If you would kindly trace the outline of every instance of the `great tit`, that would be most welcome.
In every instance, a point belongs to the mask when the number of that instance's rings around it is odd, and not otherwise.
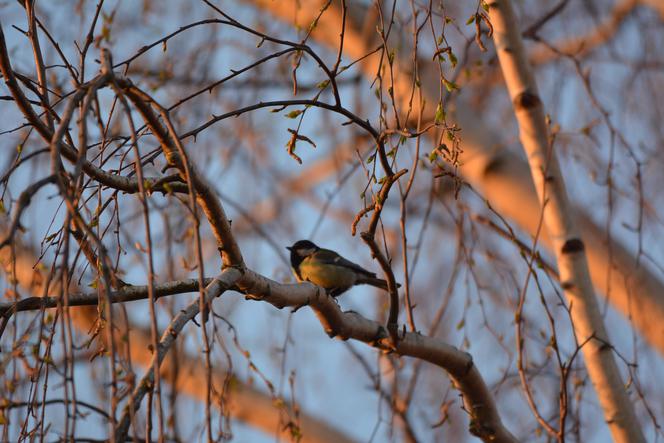
[[[308,281],[324,288],[331,297],[336,297],[355,285],[368,284],[387,291],[387,281],[377,278],[375,274],[344,258],[332,250],[320,248],[309,240],[301,240],[286,248],[290,251],[290,259],[293,272],[299,282]]]

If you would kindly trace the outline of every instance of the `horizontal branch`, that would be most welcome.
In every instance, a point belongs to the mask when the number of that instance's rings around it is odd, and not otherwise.
[[[16,302],[8,302],[0,303],[0,316],[7,316],[17,312],[54,308],[65,303],[60,297],[52,296],[48,297],[30,297],[22,299]],[[154,297],[156,299],[166,296],[199,291],[199,283],[197,279],[187,279],[168,282],[154,286]],[[135,286],[129,285],[109,294],[109,299],[111,303],[118,303],[148,299],[148,286]],[[68,306],[90,306],[97,305],[99,301],[98,291],[87,293],[70,294],[68,297]],[[213,278],[206,278],[203,283],[207,285],[212,282]]]

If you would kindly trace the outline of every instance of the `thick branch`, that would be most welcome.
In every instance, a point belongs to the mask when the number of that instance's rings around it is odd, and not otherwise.
[[[345,339],[359,340],[379,349],[393,351],[399,355],[422,359],[443,368],[450,376],[455,386],[462,393],[466,409],[471,416],[471,432],[486,441],[517,441],[503,426],[491,393],[473,363],[471,356],[441,341],[415,333],[405,333],[395,344],[389,337],[387,329],[379,323],[365,318],[354,312],[342,312],[336,302],[321,289],[308,283],[296,284],[280,284],[249,270],[245,270],[243,276],[237,280],[234,289],[246,294],[248,298],[266,301],[279,308],[310,305],[318,317],[327,334]],[[157,357],[153,356],[151,366],[135,390],[133,404],[135,412],[140,405],[140,401],[151,385],[156,358],[160,365],[173,341],[184,325],[198,314],[200,305],[195,299],[173,319],[170,327],[166,329],[162,337]],[[4,316],[11,312],[24,311],[57,307],[58,297],[32,297],[16,303],[0,303],[0,313]],[[205,279],[206,288],[206,300],[210,301],[230,286],[241,272],[229,267],[218,279]],[[198,280],[189,279],[161,284],[154,287],[155,298],[198,290]],[[117,303],[143,299],[147,299],[147,286],[128,286],[110,294],[111,303]],[[73,294],[69,296],[69,306],[96,305],[99,300],[96,293],[86,294]],[[128,429],[129,421],[128,408],[118,426],[117,437]]]
[[[342,312],[337,303],[321,289],[309,283],[293,284],[280,284],[247,269],[237,284],[239,290],[251,298],[265,301],[279,308],[309,305],[313,309],[328,335],[345,339],[353,339],[364,342],[381,350],[393,351],[400,356],[408,356],[425,360],[442,368],[449,374],[456,388],[461,392],[466,410],[471,415],[470,431],[486,442],[517,442],[516,438],[503,426],[493,397],[472,360],[470,355],[442,341],[416,333],[406,332],[395,344],[391,339],[385,327],[377,322],[365,318],[355,312]]]

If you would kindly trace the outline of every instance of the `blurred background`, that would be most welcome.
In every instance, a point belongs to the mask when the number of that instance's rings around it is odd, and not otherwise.
[[[277,281],[294,282],[285,246],[306,238],[380,274],[380,267],[358,234],[367,227],[368,217],[355,217],[372,202],[385,174],[377,157],[375,140],[358,122],[367,121],[383,136],[392,170],[409,170],[392,188],[381,215],[376,237],[401,287],[400,324],[469,352],[494,396],[505,426],[523,441],[554,441],[541,422],[559,428],[561,389],[567,393],[565,441],[602,442],[611,439],[585,368],[556,272],[509,97],[496,58],[484,2],[260,0],[250,1],[64,1],[56,2],[0,2],[0,14],[7,55],[22,90],[43,122],[57,126],[78,85],[98,75],[101,47],[111,50],[115,74],[130,79],[168,111],[190,160],[213,187],[228,216],[248,268]],[[620,369],[648,441],[661,441],[664,412],[664,307],[663,178],[664,5],[652,0],[514,1],[526,47],[548,118],[552,147],[559,160],[586,247],[595,289]],[[331,340],[308,307],[293,312],[229,291],[215,301],[207,330],[211,358],[207,366],[201,327],[189,322],[166,358],[161,383],[162,436],[168,441],[201,441],[207,439],[206,403],[210,405],[212,439],[240,441],[474,441],[460,396],[441,369],[418,360],[382,353],[360,342]],[[53,172],[49,144],[16,104],[5,77],[0,85],[1,203],[4,307],[30,296],[100,292],[103,285],[93,256],[106,258],[115,277],[131,285],[147,285],[151,255],[155,284],[218,273],[222,262],[209,226],[201,215],[201,260],[186,193],[150,192],[145,210],[138,196],[104,186],[88,174],[78,174],[75,162],[64,161],[64,169],[76,179],[76,210],[105,247],[70,233],[65,200],[55,185],[31,186]],[[104,338],[108,320],[95,307],[4,313],[0,355],[3,440],[102,440],[110,437],[109,414],[119,415],[136,380],[143,376],[151,358],[151,313],[147,300],[114,305],[117,355]],[[160,177],[174,172],[136,109],[130,111],[138,141],[134,150],[128,115],[116,92],[109,87],[97,91],[87,113],[77,106],[64,137],[89,162],[110,173],[134,178],[137,151],[146,177]],[[371,287],[355,287],[337,299],[341,307],[384,324],[390,304],[386,293]],[[194,291],[158,299],[153,310],[159,336],[177,313],[199,296]],[[145,440],[146,399],[129,434]],[[14,224],[22,193],[32,198]],[[157,439],[157,406],[151,407],[153,439]],[[296,100],[328,103],[330,109],[304,104]],[[413,308],[408,319],[406,294]],[[144,214],[149,218],[150,248]]]

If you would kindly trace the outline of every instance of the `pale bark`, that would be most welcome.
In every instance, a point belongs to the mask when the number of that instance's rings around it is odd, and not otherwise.
[[[593,284],[608,301],[627,318],[645,339],[662,354],[664,354],[664,282],[649,269],[638,265],[632,253],[616,239],[607,240],[602,227],[596,223],[584,211],[579,211],[578,224],[584,239]],[[498,212],[515,221],[526,231],[534,235],[537,231],[541,210],[527,164],[519,157],[496,147],[497,135],[488,133],[482,121],[460,104],[455,116],[462,130],[462,148],[464,152],[460,171],[464,178],[485,196]],[[306,30],[326,2],[322,0],[285,0],[278,2],[267,0],[247,0],[278,18]],[[349,3],[350,10],[344,36],[344,53],[348,61],[361,58],[374,49],[372,39],[363,33],[359,22],[368,12],[358,3]],[[312,34],[312,38],[334,51],[338,50],[342,23],[340,10],[337,3],[333,2],[319,20]],[[403,110],[407,109],[413,82],[410,73],[412,69],[412,55],[407,53],[401,60],[398,53],[394,66],[394,92]],[[439,80],[434,69],[422,69],[422,90],[428,106],[423,119],[431,118],[437,102]],[[365,59],[360,65],[367,78],[373,78],[379,67],[379,56],[373,55]],[[663,13],[664,8],[655,0],[643,1]],[[553,247],[548,237],[543,235],[542,240],[549,248]],[[422,62],[423,67],[429,62]]]
[[[267,302],[279,308],[310,306],[328,335],[344,340],[351,339],[361,341],[375,347],[396,353],[401,356],[408,356],[424,360],[440,367],[447,372],[453,384],[461,393],[466,411],[470,414],[470,432],[486,442],[516,442],[516,439],[502,423],[496,404],[490,391],[474,363],[470,355],[438,339],[411,332],[399,333],[399,340],[394,343],[385,327],[376,321],[370,320],[353,311],[342,312],[336,301],[321,289],[309,283],[293,284],[280,284],[246,268],[237,284],[238,290],[250,297]]]
[[[643,435],[618,369],[592,286],[583,241],[579,234],[561,173],[554,147],[550,145],[547,123],[535,80],[524,49],[518,24],[510,0],[497,0],[490,4],[489,16],[493,27],[493,37],[498,57],[509,93],[513,103],[519,127],[520,139],[528,158],[535,186],[543,211],[543,220],[549,235],[558,264],[561,286],[568,301],[577,339],[581,345],[589,375],[597,394],[607,422],[615,442],[646,442]]]

